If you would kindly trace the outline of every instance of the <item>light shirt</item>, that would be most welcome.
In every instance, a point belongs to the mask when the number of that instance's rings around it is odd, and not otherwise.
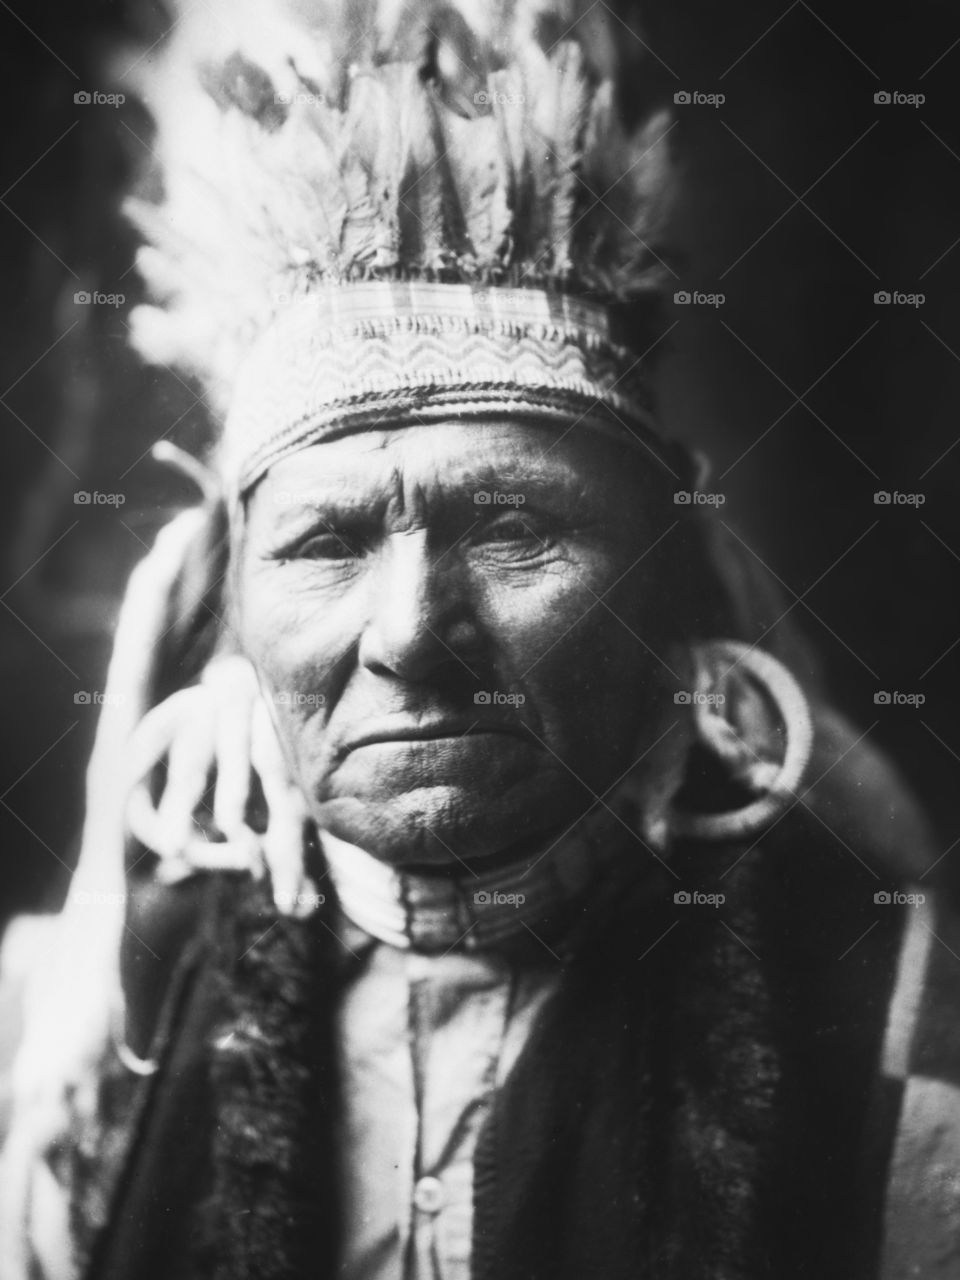
[[[538,1013],[556,985],[559,968],[547,953],[545,965],[522,968],[492,953],[425,955],[380,943],[365,958],[365,968],[347,990],[339,1011],[339,1038],[345,1087],[340,1149],[346,1235],[342,1280],[470,1280],[473,1218],[473,1166],[478,1135],[490,1109],[492,1099],[518,1057]]]
[[[557,984],[562,966],[559,941],[588,891],[606,874],[619,846],[609,837],[609,817],[585,821],[523,862],[482,872],[427,873],[396,869],[324,832],[320,838],[337,899],[347,921],[378,942],[363,955],[362,967],[342,995],[337,1028],[344,1094],[339,1139],[345,1235],[341,1280],[470,1280],[473,1215],[473,1179],[477,1140],[497,1092],[508,1076]]]

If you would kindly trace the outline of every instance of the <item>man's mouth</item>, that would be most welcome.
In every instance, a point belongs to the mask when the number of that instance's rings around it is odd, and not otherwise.
[[[358,748],[375,744],[396,743],[400,744],[441,740],[457,740],[482,735],[496,734],[518,738],[529,741],[531,736],[522,724],[478,718],[472,720],[462,717],[412,721],[404,718],[389,717],[364,727],[344,741],[344,752],[349,752]]]

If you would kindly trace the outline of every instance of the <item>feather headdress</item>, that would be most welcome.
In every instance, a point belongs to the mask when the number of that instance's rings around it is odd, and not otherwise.
[[[632,429],[649,430],[651,419],[645,371],[619,340],[610,306],[656,295],[664,271],[657,252],[671,188],[665,111],[627,131],[616,108],[614,38],[601,22],[581,16],[577,3],[508,0],[408,6],[400,0],[309,4],[308,0],[218,0],[214,5],[183,5],[170,35],[137,69],[142,93],[153,114],[163,196],[160,202],[130,201],[130,214],[146,237],[137,262],[154,302],[133,313],[134,343],[148,360],[179,367],[200,379],[213,409],[226,418],[224,466],[234,490],[249,487],[278,454],[356,425],[495,411],[507,403],[530,415],[620,419]]]

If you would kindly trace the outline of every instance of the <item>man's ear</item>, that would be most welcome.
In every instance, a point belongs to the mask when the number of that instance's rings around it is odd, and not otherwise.
[[[706,839],[746,838],[757,834],[795,802],[809,763],[813,740],[813,722],[806,694],[791,674],[775,657],[756,647],[732,640],[716,639],[693,646],[696,676],[693,689],[680,695],[687,704],[693,722],[695,745],[721,776],[734,799],[731,809],[723,805],[711,812],[689,807],[689,799],[672,817],[673,834]]]

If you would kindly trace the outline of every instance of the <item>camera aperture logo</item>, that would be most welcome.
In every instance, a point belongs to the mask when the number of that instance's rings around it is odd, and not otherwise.
[[[725,903],[726,895],[722,893],[708,893],[698,890],[677,890],[672,897],[675,905],[702,905],[717,908]]]

